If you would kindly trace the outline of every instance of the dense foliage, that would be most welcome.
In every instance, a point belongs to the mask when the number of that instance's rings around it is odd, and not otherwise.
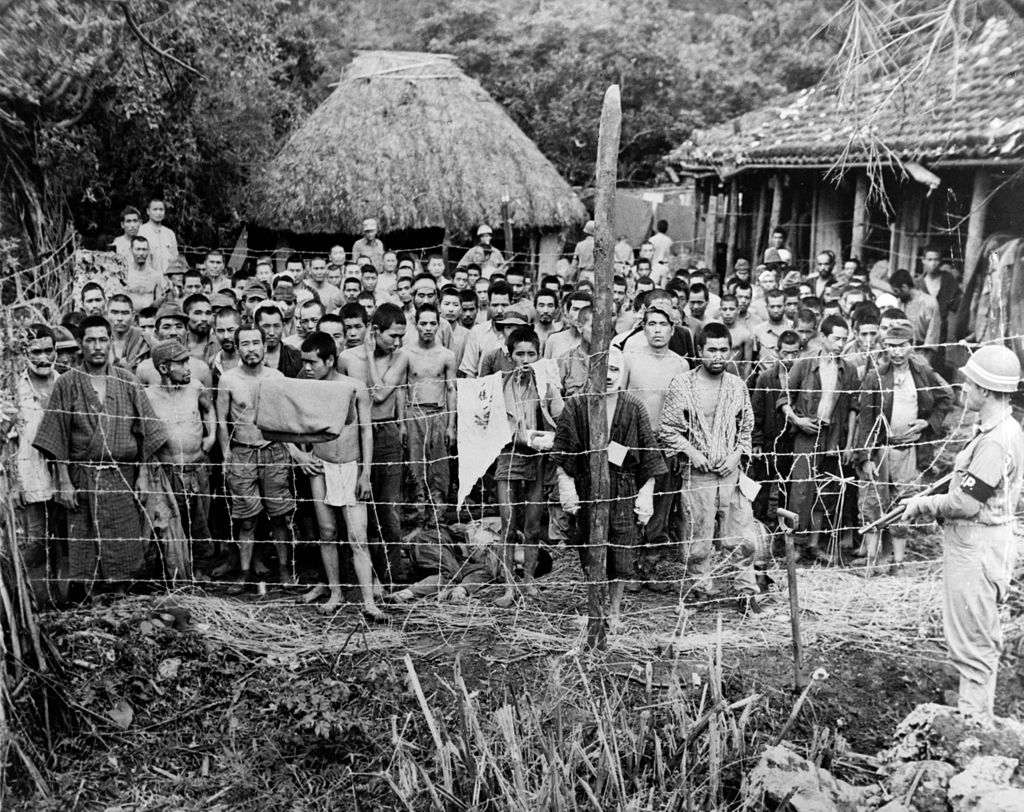
[[[216,4],[162,0],[44,0],[0,5],[0,150],[6,155],[0,196],[0,236],[24,237],[36,253],[56,243],[70,223],[98,244],[117,231],[117,211],[156,192],[170,203],[169,218],[189,245],[226,241],[244,219],[237,206],[250,175],[319,101],[357,48],[400,48],[452,52],[466,71],[481,82],[573,184],[591,183],[600,98],[608,82],[622,83],[624,104],[621,175],[625,182],[650,183],[657,178],[662,156],[697,127],[724,119],[819,78],[835,46],[824,25],[834,3],[794,0],[702,5],[678,0],[564,0],[513,5],[496,1],[324,0],[321,4],[283,0],[229,0]]]

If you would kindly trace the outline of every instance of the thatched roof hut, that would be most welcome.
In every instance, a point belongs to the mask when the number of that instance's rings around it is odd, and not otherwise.
[[[412,52],[363,51],[346,69],[335,90],[294,134],[249,189],[246,208],[250,223],[264,229],[302,234],[355,234],[363,217],[377,217],[384,232],[445,228],[451,237],[472,235],[478,223],[499,223],[502,194],[507,189],[511,199],[511,213],[517,230],[561,228],[582,222],[588,217],[581,202],[550,162],[481,86],[458,68],[452,56]]]

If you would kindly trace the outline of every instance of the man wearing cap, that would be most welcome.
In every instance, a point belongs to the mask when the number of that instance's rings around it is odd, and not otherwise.
[[[499,271],[503,268],[505,260],[501,252],[491,245],[493,233],[491,227],[486,224],[481,224],[477,230],[478,243],[467,251],[456,265],[460,268],[465,268],[472,264],[482,266],[489,262]]]
[[[385,249],[383,243],[377,238],[378,228],[377,220],[368,217],[362,224],[362,230],[363,236],[354,243],[351,255],[356,262],[361,257],[367,256],[378,272],[382,269]]]
[[[507,282],[499,280],[489,285],[487,295],[489,320],[474,326],[469,332],[459,370],[466,377],[479,377],[482,361],[488,353],[501,347],[505,342],[503,332],[499,323],[511,301],[512,291]]]
[[[584,225],[583,231],[585,235],[584,239],[576,244],[571,263],[571,272],[576,282],[588,281],[593,282],[595,265],[595,223],[592,219]]]
[[[255,280],[250,280],[243,289],[241,299],[245,320],[251,320],[255,309],[260,303],[266,301],[269,297],[268,289],[263,283]]]
[[[869,364],[862,384],[855,442],[855,457],[862,482],[859,492],[861,518],[865,524],[875,521],[901,499],[919,478],[919,472],[929,469],[934,455],[934,444],[941,435],[944,419],[952,407],[952,392],[948,384],[923,361],[913,356],[913,332],[908,324],[898,324],[889,330],[882,342],[883,350],[880,364]],[[894,524],[887,529],[892,545],[893,564],[891,570],[895,574],[902,574],[906,545],[906,525]],[[866,575],[872,575],[880,562],[882,535],[876,531],[865,534],[863,541],[866,552]]]
[[[493,321],[494,325],[500,329],[504,343],[484,355],[480,364],[479,377],[485,377],[496,372],[510,372],[515,366],[509,353],[507,342],[511,335],[517,328],[531,325],[525,314],[517,310],[508,309],[499,318]]]
[[[290,277],[281,276],[275,280],[272,298],[282,316],[282,338],[294,334],[296,329],[294,315],[297,302],[297,298],[294,288],[294,283]]]
[[[68,510],[69,579],[89,587],[97,580],[107,581],[116,591],[123,591],[130,580],[142,572],[148,537],[144,527],[139,498],[148,488],[145,466],[166,441],[166,433],[138,382],[129,371],[111,363],[111,328],[105,317],[91,316],[82,320],[83,367],[61,374],[46,405],[33,445],[56,465],[58,485],[55,500]]]
[[[177,303],[166,303],[160,307],[156,315],[155,334],[157,341],[174,339],[182,343],[186,341],[188,318]],[[138,365],[136,375],[141,383],[146,386],[159,386],[161,381],[160,375],[154,366],[152,358],[147,358]],[[208,388],[212,388],[212,375],[209,367],[205,362],[193,357],[189,362],[192,379]]]
[[[81,360],[81,344],[68,327],[58,326],[54,328],[56,359],[54,365],[55,370],[58,374],[62,374],[73,368],[78,366]]]
[[[1024,433],[1013,415],[1010,400],[1018,388],[1021,371],[1020,362],[1013,350],[1001,345],[987,345],[976,351],[963,368],[966,409],[978,414],[977,436],[955,457],[952,481],[947,494],[913,497],[906,503],[905,521],[919,516],[944,518],[944,632],[950,656],[959,673],[959,712],[991,720],[1002,641],[998,604],[1006,598],[1016,555],[1015,518],[1024,472]]]
[[[164,465],[178,506],[182,527],[193,546],[193,555],[197,543],[209,542],[209,533],[207,521],[210,505],[210,487],[207,455],[216,441],[216,417],[211,393],[197,381],[192,381],[189,360],[193,357],[180,341],[172,339],[159,342],[152,350],[152,360],[161,380],[159,385],[145,388],[148,398],[167,435],[167,443],[157,452],[157,457]]]

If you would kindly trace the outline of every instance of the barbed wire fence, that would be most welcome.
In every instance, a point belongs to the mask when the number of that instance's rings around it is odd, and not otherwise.
[[[447,493],[439,499],[429,491],[412,487],[408,475],[409,468],[419,469],[413,480],[420,483],[431,466],[457,466],[461,454],[478,455],[483,449],[458,449],[404,462],[404,495],[392,503],[368,502],[371,525],[382,526],[381,509],[398,510],[405,534],[413,527],[435,532],[427,544],[442,545],[441,536],[451,525],[491,518],[496,526],[497,506],[488,493],[489,479],[467,506],[458,509]],[[850,617],[850,600],[868,601],[880,629],[917,629],[937,611],[936,566],[940,559],[932,545],[914,557],[917,569],[910,585],[899,579],[879,579],[866,586],[843,585],[847,593],[858,592],[856,599],[846,596],[845,615]],[[722,606],[716,599],[699,598],[680,563],[681,538],[670,538],[653,549],[664,559],[661,570],[644,575],[644,580],[669,592],[670,597],[631,596],[623,613],[625,621],[658,625],[668,632],[694,632],[687,618],[700,610]],[[551,600],[552,596],[577,596],[588,582],[577,564],[574,549],[555,538],[541,542],[554,559],[553,570],[538,581],[543,599],[516,605],[511,621],[518,634],[550,635],[573,628],[580,611],[571,600]],[[145,538],[134,541],[151,546],[157,554],[151,570],[136,577],[136,583],[159,589],[197,590],[195,600],[202,600],[201,595],[239,583],[237,576],[214,582],[170,568],[166,545],[169,539]],[[289,558],[293,567],[297,551],[307,573],[319,571],[315,550],[320,540],[315,530],[314,500],[305,489],[293,487],[302,481],[296,466],[288,466],[297,508],[289,523]],[[17,331],[32,319],[9,307],[3,315],[4,352],[1,361],[7,391],[16,397],[7,407],[15,422],[20,411],[15,382],[24,365],[24,344]],[[821,615],[844,615],[843,607],[829,608],[836,598],[835,585],[863,570],[838,556],[835,567],[814,569],[820,589],[801,587],[807,606],[815,606]],[[938,465],[948,465],[953,449],[968,436],[969,421],[962,412],[955,412],[943,438],[933,441],[933,462],[914,481],[894,483],[912,492],[939,473]],[[53,292],[53,298],[61,308],[67,307],[72,286],[68,276],[74,267],[74,250],[61,263],[23,271]],[[220,536],[191,541],[219,545],[222,560],[232,553],[239,533],[229,511],[223,489],[212,492],[212,516],[219,516]],[[758,555],[758,566],[779,584],[785,579],[778,561],[771,556],[772,528],[767,539],[743,539],[750,555]],[[67,581],[60,573],[63,539],[58,531],[49,549],[45,581],[51,595],[59,596]],[[540,509],[545,525],[559,509],[556,490],[549,487],[541,501],[515,500],[511,507]],[[18,539],[25,537],[16,530],[15,509],[8,497],[5,530],[7,561],[18,562]],[[438,634],[445,634],[446,615],[442,612],[433,620],[392,611],[389,616],[392,627],[435,622]],[[849,499],[856,488],[868,486],[847,469],[829,483]],[[18,487],[17,466],[12,463],[12,443],[6,444],[5,486],[11,491]],[[857,532],[860,523],[844,521],[845,514],[829,517],[828,529],[835,534]],[[492,562],[492,580],[500,585],[516,579],[503,560]],[[722,554],[707,575],[717,579],[728,575],[737,562]],[[269,587],[283,590],[292,586],[292,579],[282,566],[276,579],[268,575],[263,578]],[[418,540],[407,535],[402,539],[370,539],[371,546],[383,543],[408,547]],[[200,463],[216,482],[223,465],[214,458]],[[821,485],[819,476],[788,480],[784,484],[791,486],[801,481]],[[907,617],[907,601],[920,598],[924,603]],[[358,583],[350,574],[342,579],[344,589],[357,589]],[[274,543],[265,528],[259,528],[257,542]],[[145,492],[136,495],[136,510],[145,513]],[[850,623],[839,626],[841,634],[858,634]],[[893,600],[897,603],[883,619],[881,606]],[[102,586],[106,579],[97,571],[93,582]],[[741,632],[731,639],[737,645],[744,645]],[[102,492],[84,492],[84,496],[102,498]],[[437,572],[446,585],[451,573]],[[18,600],[29,600],[27,591],[18,592]],[[796,453],[778,451],[778,460]],[[188,497],[191,493],[170,493],[170,497]],[[616,539],[609,538],[610,549],[618,547]],[[778,486],[777,482],[765,481],[762,487]],[[433,599],[425,604],[436,607],[441,604]],[[188,543],[188,528],[183,528],[184,541]],[[731,540],[718,536],[715,544]],[[393,463],[370,463],[372,468]],[[441,589],[434,598],[442,597],[447,590]],[[857,396],[859,388],[846,393]],[[767,639],[762,628],[760,640]],[[579,529],[585,538],[587,528]]]

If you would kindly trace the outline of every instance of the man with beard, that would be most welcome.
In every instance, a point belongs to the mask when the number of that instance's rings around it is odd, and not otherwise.
[[[319,531],[321,556],[327,584],[318,584],[303,596],[303,603],[317,601],[327,593],[328,600],[318,608],[320,614],[333,614],[344,602],[340,577],[338,524],[336,514],[339,509],[343,512],[353,563],[363,603],[362,615],[372,621],[383,621],[386,615],[376,606],[374,595],[375,581],[368,546],[368,520],[366,503],[371,497],[372,430],[369,395],[366,384],[336,371],[338,352],[336,343],[324,333],[313,333],[305,339],[301,347],[304,377],[349,386],[354,392],[342,432],[336,440],[312,444],[310,452],[302,452],[296,461],[309,478]]]
[[[282,340],[284,329],[282,314],[276,303],[264,303],[254,311],[254,323],[263,332],[264,342],[264,352],[263,363],[267,366],[280,371],[287,377],[292,378],[298,377],[302,369],[301,355],[298,350],[284,344]]]
[[[654,495],[657,478],[665,473],[666,466],[656,444],[656,437],[642,402],[624,387],[624,359],[620,349],[609,350],[605,400],[609,430],[608,465],[610,509],[608,520],[608,541],[607,572],[610,598],[609,627],[612,632],[622,630],[621,605],[625,583],[634,576],[636,548],[639,541],[637,525],[647,525],[654,513]],[[557,420],[555,438],[550,460],[556,470],[560,506],[569,514],[578,514],[578,526],[590,528],[590,512],[593,496],[590,478],[591,435],[587,399],[569,400]],[[580,546],[581,563],[585,573],[587,568],[586,544]]]
[[[661,414],[661,426],[658,436],[682,482],[681,501],[683,521],[682,557],[689,576],[695,579],[693,591],[698,599],[706,599],[718,594],[711,575],[721,569],[713,563],[715,539],[719,539],[722,552],[733,569],[733,585],[740,598],[741,609],[759,610],[753,597],[757,591],[753,567],[754,521],[750,502],[739,488],[740,463],[752,450],[753,413],[746,387],[738,377],[725,370],[732,350],[729,330],[723,324],[713,322],[704,326],[696,340],[701,363],[696,369],[676,375],[670,383]]]
[[[123,592],[130,580],[142,573],[147,535],[138,496],[149,488],[145,466],[166,441],[166,433],[138,382],[130,372],[111,363],[111,327],[104,317],[90,316],[82,320],[83,368],[69,370],[57,380],[32,444],[56,465],[58,487],[55,500],[68,511],[69,580],[90,587],[98,578],[108,582],[113,589]]]
[[[210,334],[213,321],[213,311],[209,298],[201,293],[191,295],[185,299],[182,306],[187,318],[186,346],[191,356],[208,364],[211,359],[218,349],[218,341]]]
[[[133,325],[134,310],[131,298],[125,294],[114,294],[107,303],[107,317],[112,329],[112,355],[115,362],[134,372],[142,361],[149,355],[150,347],[142,331]]]
[[[753,503],[754,515],[767,524],[770,496],[774,484],[778,486],[778,505],[786,507],[789,477],[793,462],[792,439],[788,424],[778,409],[778,400],[789,393],[788,377],[793,365],[800,356],[800,338],[793,330],[784,330],[778,337],[776,346],[772,354],[775,360],[767,363],[757,378],[751,393],[751,401],[754,417],[754,426],[752,435],[753,455],[751,476],[763,485]]]
[[[370,391],[373,432],[373,457],[371,471],[371,486],[374,503],[373,512],[379,542],[371,547],[371,555],[376,573],[381,580],[392,584],[399,577],[401,531],[397,507],[400,496],[406,438],[402,369],[391,370],[397,365],[396,351],[401,348],[406,329],[405,315],[399,306],[386,303],[378,307],[362,346],[345,350],[337,361],[338,372],[366,383]]]
[[[16,463],[19,487],[12,491],[13,501],[25,533],[25,544],[22,549],[22,555],[33,579],[40,578],[46,583],[49,540],[54,534],[54,485],[46,458],[32,443],[58,378],[54,365],[56,354],[54,333],[47,325],[35,323],[27,326],[26,367],[18,376],[17,389],[20,418],[16,425],[17,433]]]
[[[642,324],[642,337],[629,342],[624,351],[623,389],[634,394],[644,406],[652,430],[656,435],[661,426],[661,415],[669,383],[678,375],[688,371],[690,367],[684,358],[670,349],[669,344],[674,329],[667,301],[657,300],[645,309]],[[669,523],[680,485],[678,477],[666,468],[658,475],[654,491],[654,512],[647,530],[647,543],[639,561],[641,573],[648,577],[653,576],[658,559],[667,551],[670,543]]]
[[[242,577],[228,591],[238,595],[255,584],[254,573],[263,574],[268,570],[254,554],[256,521],[264,510],[269,518],[273,539],[278,552],[279,575],[282,581],[291,581],[288,572],[290,536],[289,518],[296,507],[290,487],[290,453],[298,454],[297,450],[280,443],[267,441],[255,424],[255,394],[261,381],[283,375],[280,371],[265,365],[265,333],[258,325],[238,327],[234,338],[242,364],[225,372],[221,378],[216,399],[219,444],[223,458],[224,476],[230,501],[231,515],[237,525]]]
[[[83,286],[81,295],[82,303],[82,313],[86,316],[103,316],[106,310],[106,296],[103,288],[98,282],[89,282]]]
[[[150,244],[144,236],[135,236],[131,242],[132,261],[129,265],[126,275],[127,294],[131,297],[136,312],[149,306],[162,304],[167,295],[168,287],[163,273],[156,268],[150,257]]]
[[[183,529],[191,543],[193,556],[199,544],[208,545],[210,535],[207,522],[210,506],[210,485],[208,455],[216,440],[216,417],[211,392],[192,379],[188,363],[191,355],[182,343],[173,339],[158,343],[152,350],[153,363],[161,377],[161,385],[147,387],[146,393],[156,415],[161,420],[168,439],[156,456],[163,463],[177,503]]]
[[[558,312],[558,295],[548,290],[539,290],[534,297],[534,320],[533,327],[541,342],[541,349],[542,355],[548,338],[553,334],[561,330],[561,324],[556,319]]]
[[[815,259],[816,275],[808,280],[812,287],[812,295],[822,299],[826,289],[834,284],[834,272],[836,261],[834,252],[827,250],[819,253]]]
[[[182,343],[186,341],[188,318],[177,303],[170,303],[163,306],[157,311],[155,333],[157,341],[176,340]],[[160,386],[161,378],[153,363],[152,358],[147,358],[137,366],[136,374],[140,382],[145,386]],[[209,366],[199,359],[192,357],[189,362],[192,378],[208,388],[212,388],[212,374]]]
[[[883,361],[867,370],[861,388],[855,447],[863,485],[860,490],[860,505],[864,523],[870,523],[888,511],[920,478],[920,472],[930,467],[934,454],[934,445],[941,433],[944,420],[953,405],[952,392],[948,384],[925,363],[913,357],[913,334],[908,324],[900,324],[889,329],[882,343]],[[886,529],[892,545],[892,574],[902,575],[906,548],[907,526],[895,522]],[[881,562],[882,534],[876,531],[865,534],[863,542],[866,553],[866,575],[874,574]]]
[[[235,332],[242,322],[237,311],[231,308],[226,308],[218,312],[214,320],[214,336],[220,347],[209,363],[214,380],[215,387],[221,376],[229,369],[236,367],[240,362],[235,343]]]

